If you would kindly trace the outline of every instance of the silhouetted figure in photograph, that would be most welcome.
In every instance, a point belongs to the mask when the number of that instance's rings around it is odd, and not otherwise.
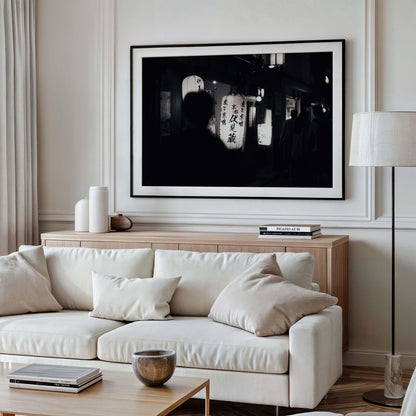
[[[229,183],[230,168],[227,148],[218,137],[211,133],[207,127],[209,121],[213,114],[214,104],[212,97],[205,91],[199,92],[191,92],[186,95],[184,99],[182,108],[184,119],[184,128],[182,132],[175,142],[175,148],[176,158],[175,163],[176,169],[176,186],[220,186]]]
[[[279,142],[279,156],[278,158],[281,165],[284,169],[288,168],[290,163],[292,143],[293,141],[295,122],[298,114],[297,110],[291,110],[290,114],[292,118],[285,120],[282,129]]]
[[[307,111],[301,112],[295,120],[293,138],[291,149],[291,164],[293,181],[295,186],[308,186],[310,182],[310,177],[311,173],[310,171],[309,160],[311,156],[310,152],[309,127],[309,115]]]
[[[332,123],[329,115],[325,113],[320,105],[318,105],[313,107],[313,115],[314,117],[310,125],[309,132],[312,152],[311,156],[314,160],[313,169],[313,175],[314,185],[319,186],[332,186]]]

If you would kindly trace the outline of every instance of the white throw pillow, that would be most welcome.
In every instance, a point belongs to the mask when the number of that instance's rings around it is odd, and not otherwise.
[[[23,253],[19,252],[13,253],[9,255],[0,257],[0,315],[12,315],[33,312],[60,311],[62,307],[51,293],[49,276],[41,273],[30,264],[28,260],[33,261],[40,258],[39,249],[35,247],[33,250],[29,250]],[[39,270],[42,270],[41,261],[37,265]]]
[[[278,274],[290,281],[309,289],[312,287],[312,280],[314,271],[315,259],[310,253],[241,253],[237,252],[215,253],[203,253],[186,251],[166,250],[155,250],[154,278],[167,277],[174,275],[182,275],[181,280],[171,302],[171,313],[175,315],[194,316],[207,316],[214,301],[227,284],[259,260],[275,256],[279,270]]]
[[[170,311],[169,303],[176,288],[179,282],[180,277],[162,279],[146,278],[126,278],[113,276],[92,272],[93,296],[94,309],[88,314],[93,317],[126,321],[149,320],[162,320],[171,319],[169,315]]]
[[[144,278],[153,275],[153,263],[154,257],[152,249],[104,249],[60,247],[43,247],[52,287],[52,292],[56,299],[65,309],[86,310],[92,310],[93,306],[92,283],[91,275],[92,271],[131,278]]]
[[[327,294],[303,288],[285,280],[280,276],[274,273],[269,261],[260,260],[227,285],[215,301],[208,316],[216,321],[246,330],[253,333],[257,336],[267,336],[284,334],[291,326],[304,316],[318,312],[337,303],[338,299]]]

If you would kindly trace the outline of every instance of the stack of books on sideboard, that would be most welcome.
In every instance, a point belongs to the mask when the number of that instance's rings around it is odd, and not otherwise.
[[[310,225],[302,225],[290,224],[276,225],[271,224],[259,226],[259,238],[265,238],[288,239],[312,239],[321,236],[321,226],[316,224]]]

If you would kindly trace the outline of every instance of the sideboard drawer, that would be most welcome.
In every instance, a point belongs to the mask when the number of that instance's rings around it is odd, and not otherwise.
[[[81,247],[81,242],[79,241],[73,240],[75,241],[67,240],[46,240],[45,245],[48,247]]]
[[[200,252],[217,252],[217,245],[211,244],[192,244],[180,243],[179,246],[179,250],[189,251]]]
[[[286,247],[282,246],[272,246],[274,247],[266,246],[260,246],[238,245],[219,245],[218,248],[218,252],[242,252],[263,253],[284,252]]]
[[[131,242],[119,242],[99,241],[81,241],[81,247],[91,248],[108,249],[126,249],[147,248],[151,248],[151,243]]]
[[[153,250],[161,249],[162,250],[179,250],[179,244],[175,243],[152,243],[151,246]]]

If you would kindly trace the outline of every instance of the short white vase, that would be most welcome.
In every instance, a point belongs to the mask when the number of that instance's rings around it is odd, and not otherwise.
[[[401,359],[401,355],[397,355],[388,354],[386,357],[386,361],[384,379],[384,397],[392,399],[398,399],[404,397],[405,393],[402,382],[402,371],[400,359]]]
[[[85,198],[78,201],[75,206],[75,211],[74,220],[75,218],[74,224],[75,222],[74,227],[75,231],[82,232],[88,232],[89,230],[89,200]]]

